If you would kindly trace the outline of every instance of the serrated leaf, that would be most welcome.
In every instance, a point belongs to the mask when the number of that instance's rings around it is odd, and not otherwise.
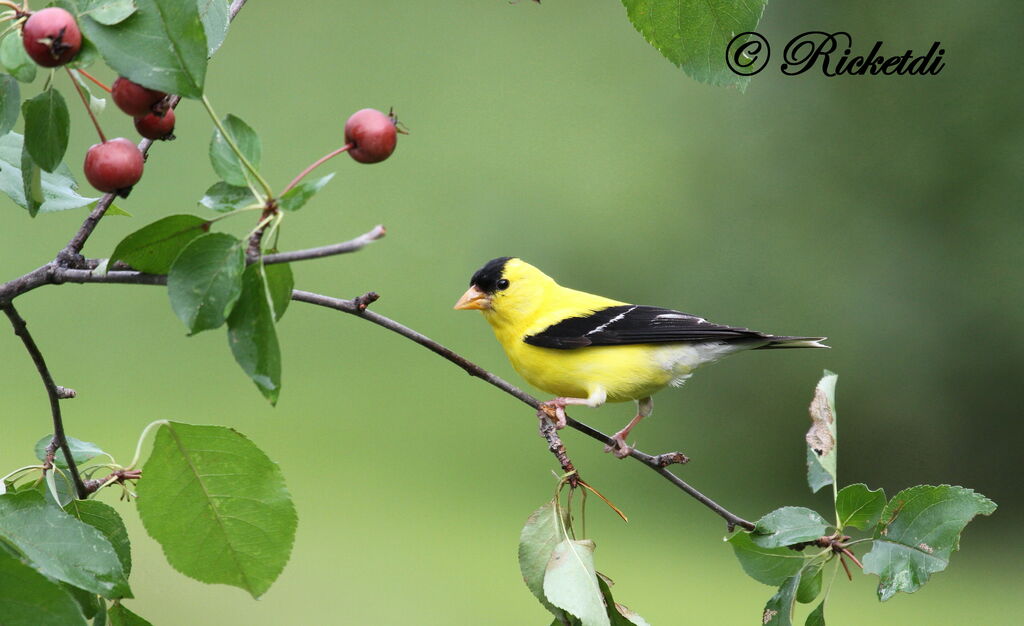
[[[98,456],[103,455],[104,451],[95,444],[90,442],[82,441],[70,436],[66,436],[72,456],[76,464],[82,464],[87,462]],[[43,461],[45,460],[46,449],[52,440],[53,435],[49,434],[38,440],[34,447],[34,451],[38,460]],[[68,467],[66,459],[62,450],[59,447],[56,451],[53,461],[58,466],[64,468]]]
[[[978,514],[989,515],[995,511],[996,504],[981,494],[962,487],[945,485],[937,486],[922,485],[901,491],[892,498],[881,514],[881,521],[876,528],[872,548],[863,558],[864,572],[878,575],[881,579],[878,588],[878,598],[884,602],[900,591],[912,593],[925,584],[932,574],[947,568],[951,553],[959,548],[959,537],[965,526]]]
[[[0,496],[0,536],[24,555],[40,573],[110,599],[132,596],[115,550],[100,531],[68,515],[60,509],[48,505],[40,494],[33,490]]]
[[[122,519],[115,509],[108,505],[97,500],[80,500],[76,499],[69,503],[65,510],[68,514],[100,531],[107,538],[114,550],[122,566],[122,570],[126,577],[130,575],[132,563],[130,543],[125,525]]]
[[[168,292],[173,310],[186,326],[191,334],[218,327],[225,322],[241,293],[242,287],[241,277],[245,267],[245,261],[242,242],[234,237],[224,233],[208,233],[195,238],[179,253],[168,272]]]
[[[559,520],[557,501],[553,499],[540,507],[530,515],[521,531],[518,552],[519,565],[525,584],[546,609],[556,616],[556,622],[565,618],[564,612],[549,602],[544,594],[543,586],[544,576],[554,548],[564,539],[563,530],[565,519]]]
[[[805,626],[825,626],[824,611],[825,602],[824,600],[806,617]]]
[[[75,601],[78,605],[82,614],[87,620],[92,619],[99,614],[102,606],[103,613],[106,614],[106,606],[105,602],[99,595],[86,591],[65,583],[60,583],[60,585]]]
[[[294,211],[299,209],[332,179],[335,174],[331,173],[314,181],[303,181],[281,196],[278,203],[280,208],[287,211]]]
[[[4,135],[11,131],[16,123],[19,115],[21,102],[20,89],[17,81],[14,77],[7,74],[0,74],[0,135]]]
[[[228,342],[236,361],[247,375],[253,380],[260,391],[273,405],[277,403],[281,386],[281,360],[275,325],[274,311],[267,285],[264,279],[262,263],[257,262],[247,266],[242,277],[242,292],[228,319]]]
[[[820,464],[815,453],[811,450],[810,446],[806,446],[806,454],[807,480],[812,493],[817,493],[820,489],[833,483],[833,478]]]
[[[610,585],[602,575],[598,572],[598,581],[608,616],[611,626],[650,626],[650,624],[642,617],[627,607],[615,602],[611,592]]]
[[[844,528],[850,526],[861,529],[867,529],[877,524],[880,516],[886,504],[885,495],[883,489],[871,490],[862,483],[847,485],[837,493],[836,510],[840,523]]]
[[[585,540],[562,539],[554,548],[546,568],[543,584],[543,592],[548,601],[579,619],[583,626],[610,626],[594,565],[593,553],[595,548],[593,541]]]
[[[59,91],[51,88],[22,103],[22,112],[25,119],[24,145],[35,163],[48,172],[54,172],[61,163],[68,144],[70,128],[70,118],[66,103]]]
[[[763,516],[755,525],[755,529],[750,536],[754,543],[764,548],[775,548],[787,546],[799,542],[815,540],[827,534],[828,524],[819,514],[812,510],[802,507],[783,507]]]
[[[86,626],[87,622],[74,598],[59,584],[47,578],[17,557],[0,548],[0,593],[0,620],[3,624],[13,626]]]
[[[152,626],[152,624],[143,618],[126,608],[121,604],[117,604],[110,607],[107,615],[109,620],[110,626]]]
[[[167,273],[180,252],[193,240],[207,232],[210,222],[196,216],[182,214],[169,216],[156,221],[130,234],[119,243],[110,257],[110,262],[121,261],[142,272],[161,274]]]
[[[199,13],[205,30],[209,57],[213,55],[221,46],[227,35],[230,23],[229,10],[230,1],[226,0],[198,0]]]
[[[228,184],[238,187],[248,186],[248,173],[245,167],[233,151],[219,129],[214,128],[209,150],[210,159],[214,170]],[[226,131],[252,166],[258,170],[261,159],[261,142],[256,132],[241,119],[229,113],[222,121]]]
[[[37,66],[27,54],[24,49],[21,37],[14,34],[14,36],[7,36],[0,40],[0,63],[17,81],[27,83],[34,81],[37,73]]]
[[[811,453],[808,457],[808,482],[813,492],[819,490],[823,479],[820,471],[813,471],[812,460],[816,462],[819,469],[827,474],[830,480],[823,484],[834,484],[837,479],[837,434],[835,400],[835,389],[838,375],[826,370],[815,389],[815,393],[809,408],[809,412],[812,424],[805,437]]]
[[[136,7],[133,0],[79,0],[80,15],[87,15],[99,23],[105,25],[113,25],[122,22],[136,12]]]
[[[88,14],[80,20],[80,25],[86,37],[94,43],[107,63],[120,75],[148,88],[176,94],[188,98],[198,98],[202,95],[207,63],[207,46],[205,33],[196,2],[176,0],[136,0],[137,11],[125,20],[107,26]]]
[[[225,213],[252,205],[257,201],[248,186],[235,186],[223,181],[218,181],[207,190],[199,202],[199,206],[218,212]]]
[[[763,548],[752,541],[750,533],[740,531],[735,533],[727,540],[733,548],[736,556],[745,572],[751,577],[764,584],[774,586],[781,585],[785,580],[794,575],[805,565],[808,559],[799,552],[786,548]]]
[[[78,186],[66,164],[61,164],[54,173],[41,172],[39,182],[42,191],[43,203],[36,209],[40,214],[86,207],[95,203],[98,199],[79,195],[76,190]],[[26,199],[22,168],[23,152],[23,136],[14,132],[10,132],[0,137],[0,190],[11,198],[16,204],[30,211],[30,215],[34,216],[29,203]],[[34,175],[30,173],[30,177],[34,182]]]
[[[763,612],[761,623],[765,626],[791,626],[794,603],[801,576],[797,574],[787,579],[779,588],[777,592],[767,603]]]
[[[276,263],[264,266],[264,274],[267,284],[276,320],[280,320],[289,306],[294,285],[293,274],[289,263]]]
[[[296,513],[278,466],[248,439],[234,430],[219,426],[198,426],[171,422],[159,428],[151,455],[145,465],[142,478],[138,484],[138,512],[147,532],[160,543],[170,564],[185,575],[207,583],[224,583],[245,589],[255,597],[262,595],[283,570],[292,549],[296,526]]]
[[[730,41],[738,34],[755,30],[763,12],[766,0],[705,0],[698,2],[691,0],[623,0],[629,20],[641,35],[664,56],[696,80],[714,85],[746,87],[751,78],[732,73],[726,62],[726,51]]]

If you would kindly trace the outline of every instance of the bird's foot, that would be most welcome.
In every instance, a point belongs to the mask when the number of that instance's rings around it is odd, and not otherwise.
[[[623,433],[617,433],[612,436],[612,444],[606,445],[604,448],[604,452],[614,454],[617,458],[622,459],[628,457],[634,449],[626,443]]]
[[[538,417],[551,419],[554,423],[556,430],[562,430],[567,424],[567,417],[565,413],[565,403],[559,402],[560,398],[555,399],[541,404],[538,413]]]

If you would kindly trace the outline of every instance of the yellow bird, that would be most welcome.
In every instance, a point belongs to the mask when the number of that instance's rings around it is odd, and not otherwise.
[[[606,402],[637,401],[637,415],[612,437],[616,444],[605,449],[622,459],[632,451],[625,440],[632,428],[653,411],[652,394],[666,386],[681,386],[697,367],[742,350],[786,348],[827,348],[824,337],[775,336],[746,329],[711,323],[700,317],[665,308],[629,304],[596,295],[563,287],[537,268],[515,257],[494,258],[471,276],[470,287],[453,308],[481,310],[517,372],[531,384],[557,397],[547,403],[556,412],[558,428],[564,427],[566,405],[600,406]]]

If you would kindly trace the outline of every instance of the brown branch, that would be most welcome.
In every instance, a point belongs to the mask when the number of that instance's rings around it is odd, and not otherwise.
[[[375,241],[381,238],[386,234],[386,230],[382,225],[378,225],[368,232],[348,241],[321,247],[269,254],[263,256],[264,264],[284,263],[318,258],[355,252],[360,250]]]
[[[581,479],[578,472],[569,458],[566,449],[559,436],[555,424],[546,411],[538,411],[540,435],[548,442],[548,448],[558,461],[570,486],[574,488],[579,486]]]
[[[537,410],[541,410],[541,402],[535,398],[449,349],[412,329],[372,311],[359,309],[355,301],[339,299],[294,289],[291,299],[333,309],[357,316],[403,336],[419,344],[458,366],[471,375],[480,378]],[[630,456],[652,469],[674,485],[726,520],[730,532],[737,526],[750,530],[754,528],[753,523],[732,513],[684,481],[666,468],[667,464],[686,462],[686,456],[677,452],[653,456],[634,449]],[[579,421],[568,417],[567,425],[590,437],[608,445],[612,445],[611,437]]]
[[[61,392],[59,387],[55,384],[46,364],[42,354],[28,330],[27,324],[10,301],[0,305],[9,319],[16,335],[20,338],[33,361],[41,378],[49,398],[51,408],[54,436],[57,446],[63,451],[65,459],[79,498],[84,498],[88,496],[88,491],[82,480],[70,449],[64,429],[60,405]],[[49,460],[52,461],[47,447]]]

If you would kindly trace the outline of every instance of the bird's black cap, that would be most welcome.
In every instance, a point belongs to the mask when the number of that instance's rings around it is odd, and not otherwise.
[[[470,286],[475,286],[485,293],[494,293],[497,289],[497,283],[502,276],[506,263],[514,257],[499,257],[490,261],[472,275]]]

